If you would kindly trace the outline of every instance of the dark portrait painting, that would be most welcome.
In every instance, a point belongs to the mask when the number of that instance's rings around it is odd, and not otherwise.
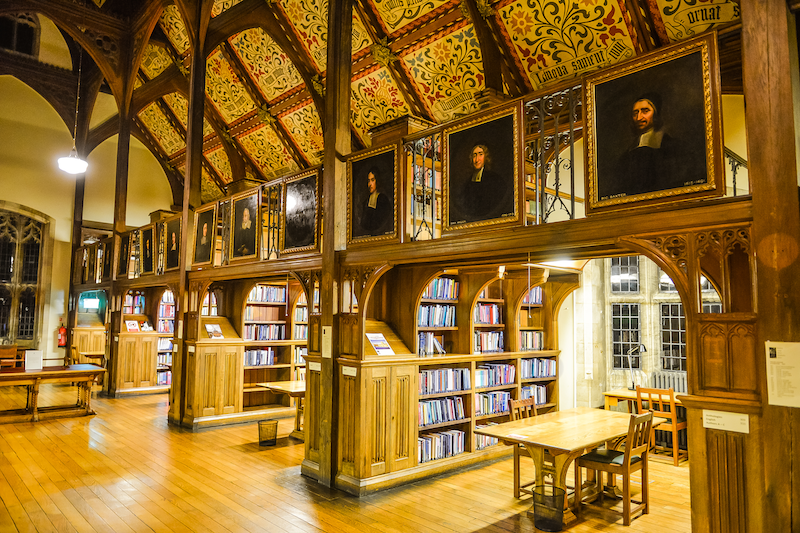
[[[181,221],[180,217],[176,217],[166,222],[166,242],[164,247],[166,256],[166,268],[167,270],[179,267],[180,250],[181,240]]]
[[[317,176],[316,171],[314,174],[291,181],[287,181],[285,187],[283,237],[283,251],[289,251],[307,250],[316,247],[318,197],[317,192]]]
[[[103,280],[110,279],[112,271],[113,247],[113,238],[103,239],[102,244],[103,256],[102,273],[101,275]]]
[[[350,215],[349,223],[351,240],[370,237],[394,236],[395,232],[395,146],[388,149],[384,149],[379,153],[370,155],[351,161],[348,170],[349,183]]]
[[[446,133],[446,160],[447,168],[445,184],[445,227],[476,225],[490,221],[500,222],[516,215],[515,186],[516,175],[515,118],[513,112],[502,116]]]
[[[215,210],[215,204],[210,207],[197,211],[195,217],[195,233],[194,264],[205,264],[211,262],[214,248],[214,241],[216,233]]]
[[[236,259],[242,259],[248,257],[254,257],[258,252],[258,239],[260,218],[258,214],[259,199],[257,190],[248,192],[233,198],[233,208],[231,226],[231,258]]]
[[[140,230],[140,272],[143,274],[149,274],[154,272],[155,243],[154,236],[154,227],[151,225]]]
[[[645,57],[588,83],[587,114],[591,128],[588,138],[588,186],[591,208],[619,205],[636,201],[661,199],[682,194],[715,190],[714,140],[716,124],[711,78],[707,61],[708,47],[701,42],[672,53],[668,51]]]
[[[117,272],[117,277],[127,277],[130,259],[130,234],[123,234],[120,238],[120,251],[118,259]]]

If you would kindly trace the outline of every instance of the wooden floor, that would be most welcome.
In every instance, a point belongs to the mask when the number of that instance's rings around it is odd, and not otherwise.
[[[159,532],[177,531],[222,532],[319,532],[489,532],[536,531],[528,514],[530,499],[517,500],[511,496],[513,461],[509,458],[360,498],[317,485],[299,474],[304,445],[287,437],[292,428],[292,418],[280,421],[278,444],[273,447],[259,447],[257,425],[250,424],[192,433],[166,424],[167,394],[119,399],[94,398],[95,416],[28,423],[0,425],[0,531]],[[566,531],[690,532],[689,471],[685,462],[678,468],[661,458],[651,462],[651,513],[635,519],[630,527],[623,527],[619,518],[601,512],[587,511]],[[75,388],[52,385],[42,388],[40,404],[62,402],[66,394],[71,400]],[[0,392],[0,409],[24,405],[24,391],[6,388]]]

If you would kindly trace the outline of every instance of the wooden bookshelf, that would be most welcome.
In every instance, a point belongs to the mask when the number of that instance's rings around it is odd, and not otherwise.
[[[156,328],[157,322],[152,321],[151,316],[157,316],[161,298],[157,288],[129,290],[123,298],[115,363],[111,365],[112,369],[109,390],[109,394],[113,396],[159,393],[169,391],[169,385],[159,383],[159,375],[158,368],[160,335]]]
[[[157,385],[162,386],[170,386],[172,382],[172,366],[175,312],[176,308],[174,298],[172,291],[168,289],[163,292],[159,302],[157,317],[156,330],[159,335],[157,349]]]

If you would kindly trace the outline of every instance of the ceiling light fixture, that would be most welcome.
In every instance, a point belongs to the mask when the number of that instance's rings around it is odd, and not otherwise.
[[[73,134],[73,146],[69,156],[58,158],[58,167],[63,171],[75,175],[85,173],[88,166],[87,162],[79,157],[76,148],[76,142],[80,96],[80,92],[82,68],[82,48],[79,43],[79,65],[77,87],[75,113],[75,120]]]

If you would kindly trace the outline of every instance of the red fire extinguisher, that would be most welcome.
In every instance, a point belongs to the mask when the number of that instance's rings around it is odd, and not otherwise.
[[[65,327],[62,323],[58,330],[58,347],[66,347],[67,341],[67,331]]]

